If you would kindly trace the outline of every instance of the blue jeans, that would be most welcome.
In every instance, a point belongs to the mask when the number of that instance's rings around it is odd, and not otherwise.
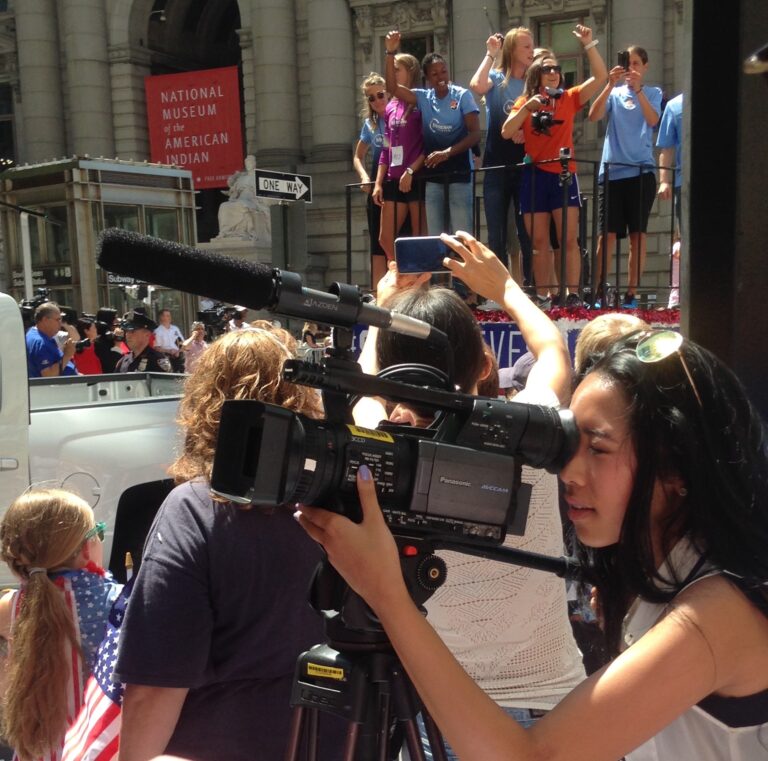
[[[502,169],[485,170],[483,174],[483,188],[484,204],[488,233],[488,246],[504,264],[508,266],[508,251],[509,237],[515,233],[508,228],[510,212],[513,217],[523,261],[523,275],[526,282],[531,282],[531,245],[520,210],[520,173],[515,167],[506,167]]]
[[[509,708],[502,709],[510,716],[516,720],[522,727],[526,729],[533,725],[540,717],[542,712],[534,711],[537,715],[533,716],[531,709]],[[426,761],[432,761],[433,757],[428,742],[425,726],[420,713],[417,720],[418,722],[420,737],[425,749],[425,755]],[[446,756],[449,761],[459,761],[449,744],[445,741]],[[408,761],[410,757],[405,747],[402,754],[403,761]]]
[[[443,232],[453,233],[457,230],[462,230],[473,233],[473,213],[472,182],[441,183],[437,182],[426,182],[425,199],[427,226],[429,236],[436,236]],[[450,219],[445,219],[444,207],[446,191],[448,194]]]

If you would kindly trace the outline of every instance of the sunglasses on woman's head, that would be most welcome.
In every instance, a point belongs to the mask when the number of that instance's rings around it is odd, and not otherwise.
[[[88,541],[96,535],[102,543],[104,540],[104,532],[106,528],[106,522],[97,522],[92,529],[91,529],[85,534],[84,541]]]
[[[680,360],[683,369],[700,408],[703,408],[702,400],[687,363],[680,349],[684,340],[682,334],[672,330],[657,330],[647,335],[638,342],[635,351],[637,358],[642,362],[648,364],[656,363],[664,360],[675,353]]]
[[[386,97],[386,93],[384,91],[380,91],[376,93],[371,95],[366,96],[369,103],[374,101],[377,99],[381,100],[385,98]]]
[[[562,69],[561,65],[544,65],[541,70],[544,73],[561,73]]]

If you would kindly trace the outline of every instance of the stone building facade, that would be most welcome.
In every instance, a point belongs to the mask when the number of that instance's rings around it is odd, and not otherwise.
[[[447,55],[454,81],[465,86],[483,56],[488,32],[522,24],[533,30],[537,43],[555,47],[566,68],[579,78],[586,63],[569,31],[575,22],[590,25],[610,66],[618,50],[635,41],[648,49],[652,66],[646,81],[660,85],[668,98],[682,90],[682,0],[321,0],[0,0],[0,151],[20,165],[76,155],[141,160],[150,158],[143,77],[150,75],[237,64],[241,71],[245,144],[242,153],[254,153],[260,166],[312,175],[315,201],[307,208],[308,265],[327,282],[347,277],[345,185],[357,181],[351,166],[352,149],[359,131],[359,82],[366,73],[383,68],[383,36],[396,24],[413,51],[439,51]],[[668,204],[656,204],[650,230],[647,284],[665,284],[670,224]],[[355,191],[352,196],[352,276],[356,282],[367,283],[367,239],[362,194]],[[603,127],[583,120],[577,124],[577,153],[580,158],[599,159]]]

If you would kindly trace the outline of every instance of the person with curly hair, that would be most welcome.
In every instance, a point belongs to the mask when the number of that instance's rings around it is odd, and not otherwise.
[[[24,493],[11,504],[0,526],[0,555],[20,582],[20,588],[6,593],[0,600],[0,636],[10,644],[2,705],[2,735],[15,750],[15,761],[53,761],[60,758],[66,730],[74,721],[82,703],[85,682],[95,666],[97,649],[104,635],[109,611],[121,588],[102,567],[102,543],[105,525],[95,522],[93,510],[82,498],[62,489],[33,489]]]
[[[169,471],[178,484],[163,504],[149,533],[121,632],[115,677],[125,683],[120,744],[120,761],[144,761],[164,753],[202,761],[270,759],[281,758],[289,736],[291,690],[296,659],[307,648],[324,640],[321,618],[306,603],[311,574],[320,557],[320,550],[298,527],[289,510],[234,504],[212,494],[210,483],[223,405],[228,400],[258,400],[315,418],[322,414],[317,392],[282,380],[282,363],[295,355],[285,346],[283,330],[248,328],[221,336],[206,349],[186,383],[178,420],[185,434],[183,449]],[[342,726],[322,721],[320,759],[335,759],[343,745]]]

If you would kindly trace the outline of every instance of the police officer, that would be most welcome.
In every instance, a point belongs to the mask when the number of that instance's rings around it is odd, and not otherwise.
[[[117,373],[136,372],[170,372],[172,368],[168,357],[156,351],[149,345],[152,332],[157,328],[157,324],[143,313],[134,310],[126,315],[121,326],[125,335],[125,341],[130,351],[118,363],[116,369]]]

